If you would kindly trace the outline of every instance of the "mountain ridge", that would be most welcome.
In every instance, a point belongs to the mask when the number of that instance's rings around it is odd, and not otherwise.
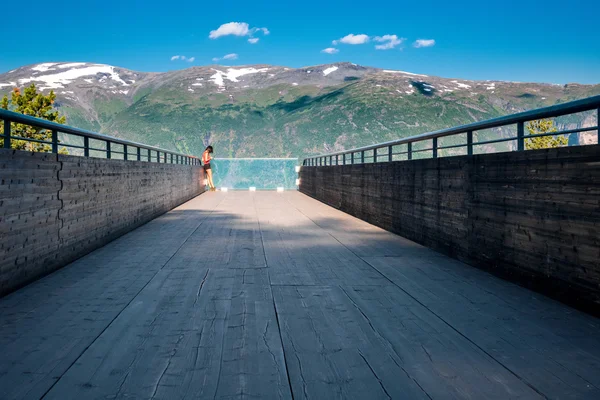
[[[7,93],[14,86],[24,86],[34,83],[44,92],[54,90],[57,95],[57,106],[67,117],[67,124],[165,148],[198,154],[209,143],[219,148],[223,156],[294,156],[357,147],[480,120],[600,94],[600,85],[567,84],[563,85],[490,80],[482,81],[430,76],[409,72],[367,67],[345,62],[295,68],[262,64],[238,66],[194,66],[184,69],[165,72],[141,72],[103,64],[66,62],[35,64],[21,67],[0,75],[0,94]],[[594,115],[584,115],[556,120],[560,127],[571,128],[593,125]],[[480,133],[480,140],[511,135],[507,129]],[[578,134],[570,139],[572,143],[586,143],[594,135]],[[482,152],[491,150],[482,145]]]

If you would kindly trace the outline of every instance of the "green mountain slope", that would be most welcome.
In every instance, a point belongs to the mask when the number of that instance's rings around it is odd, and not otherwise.
[[[99,67],[78,66],[72,75],[82,75],[56,89],[62,110],[67,115],[69,124],[161,147],[199,155],[208,143],[215,147],[217,157],[301,157],[305,155],[345,149],[381,142],[516,112],[600,94],[600,85],[555,85],[488,81],[480,82],[432,77],[397,71],[387,71],[344,63],[295,69],[267,66],[225,67],[199,67],[161,74],[144,74],[107,66]],[[568,128],[595,125],[593,112],[556,120],[561,127]],[[511,127],[503,130],[480,132],[475,136],[480,140],[512,135]],[[0,75],[0,81],[19,82],[19,76]],[[583,133],[570,139],[572,143],[588,140]],[[50,74],[35,78],[56,85]],[[27,76],[29,70],[25,67],[18,70],[21,76]],[[500,151],[510,143],[491,147]],[[448,138],[446,144],[461,140]],[[92,72],[103,71],[89,76],[85,68]]]

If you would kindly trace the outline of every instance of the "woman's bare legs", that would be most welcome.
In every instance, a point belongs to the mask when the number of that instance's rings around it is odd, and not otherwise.
[[[209,185],[209,186],[211,189],[215,189],[215,188],[212,177],[212,171],[213,170],[209,169],[205,172],[207,172],[207,177]]]

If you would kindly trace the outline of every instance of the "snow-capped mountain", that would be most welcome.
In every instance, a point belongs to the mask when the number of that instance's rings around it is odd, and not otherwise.
[[[475,81],[436,77],[408,72],[365,67],[346,62],[299,68],[266,65],[193,67],[182,70],[159,73],[138,72],[107,65],[76,62],[62,63],[44,63],[22,67],[0,75],[0,94],[7,93],[13,88],[34,84],[44,92],[54,90],[58,98],[57,106],[67,117],[68,124],[161,146],[183,150],[191,146],[201,148],[206,142],[217,143],[230,155],[296,155],[359,146],[534,108],[555,104],[600,93],[600,85],[561,85],[491,81]],[[592,126],[596,118],[591,114],[559,123],[565,126]],[[593,136],[583,134],[573,140],[585,141]],[[266,150],[261,149],[259,143],[267,143]]]

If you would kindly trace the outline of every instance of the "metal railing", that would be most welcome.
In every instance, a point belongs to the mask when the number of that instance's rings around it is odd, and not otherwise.
[[[477,146],[513,141],[517,142],[516,151],[524,151],[526,140],[541,137],[562,135],[592,131],[598,131],[598,142],[600,145],[600,95],[575,101],[487,120],[422,134],[387,142],[343,151],[319,155],[305,158],[302,165],[307,166],[362,164],[367,160],[374,163],[381,162],[389,162],[395,160],[396,156],[401,156],[410,161],[416,153],[431,152],[431,158],[438,158],[440,150],[447,149],[467,148],[466,155],[473,155],[473,148]],[[525,122],[549,118],[553,118],[592,110],[597,112],[597,126],[529,135],[525,135]],[[474,141],[474,132],[493,128],[499,128],[516,125],[517,136],[480,141]],[[466,142],[458,144],[440,146],[438,142],[439,138],[466,134]],[[416,150],[414,144],[431,140],[431,147]],[[395,152],[394,146],[406,145],[406,150]],[[365,154],[372,151],[372,154]]]
[[[52,153],[59,153],[59,147],[83,150],[83,156],[90,157],[90,153],[104,155],[108,160],[120,155],[125,160],[133,160],[164,163],[191,165],[200,165],[200,160],[196,157],[126,140],[121,139],[48,121],[22,114],[0,109],[0,118],[3,122],[4,132],[0,137],[3,141],[3,147],[9,149],[13,140],[24,141],[49,146]],[[51,132],[51,141],[12,135],[11,123],[21,124]],[[83,145],[78,145],[59,141],[59,134],[72,135],[83,138]],[[104,148],[90,146],[90,139],[104,143]],[[123,149],[118,149],[114,145],[120,145]]]

